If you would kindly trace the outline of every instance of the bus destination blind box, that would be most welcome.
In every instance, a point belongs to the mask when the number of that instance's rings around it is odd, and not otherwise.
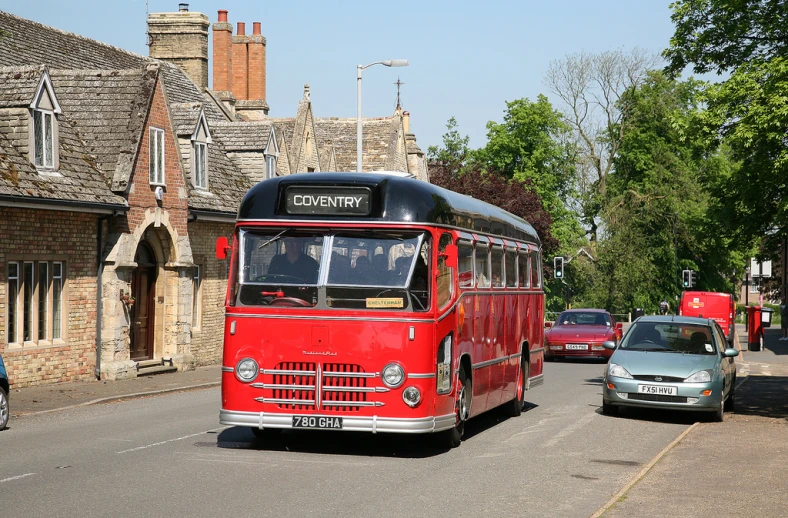
[[[361,215],[365,216],[371,213],[371,190],[365,187],[316,187],[288,186],[285,191],[285,209],[288,214],[306,215],[357,216]]]

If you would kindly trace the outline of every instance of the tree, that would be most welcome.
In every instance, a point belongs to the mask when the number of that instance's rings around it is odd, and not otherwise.
[[[679,0],[671,4],[673,11],[671,18],[676,28],[669,47],[663,54],[669,63],[667,69],[673,75],[679,74],[691,64],[695,72],[702,73],[713,71],[720,73],[734,69],[751,61],[765,61],[778,56],[788,57],[788,4],[780,0]]]
[[[567,210],[567,202],[572,194],[575,172],[574,164],[575,156],[574,149],[568,139],[569,129],[562,120],[562,115],[555,110],[544,95],[540,95],[535,103],[524,98],[507,103],[502,124],[492,121],[487,123],[488,141],[485,147],[474,152],[474,159],[486,169],[497,172],[526,186],[536,192],[553,221],[551,232],[562,242],[575,241],[582,233],[576,215]]]
[[[659,72],[650,72],[640,86],[629,89],[622,95],[620,107],[629,125],[615,160],[615,174],[610,176],[603,215],[604,234],[598,248],[598,266],[593,287],[586,296],[604,307],[626,310],[639,307],[655,309],[662,298],[673,298],[679,294],[678,271],[692,269],[701,272],[701,287],[715,291],[732,291],[733,258],[737,260],[737,244],[720,232],[716,219],[715,187],[731,168],[727,156],[708,148],[707,141],[696,133],[694,122],[702,111],[701,104],[703,83],[693,80],[678,82]]]
[[[458,173],[466,164],[472,152],[468,146],[469,140],[469,136],[462,137],[458,130],[458,124],[456,118],[452,116],[446,123],[447,132],[442,136],[444,147],[432,146],[428,147],[427,157],[430,162],[441,164],[448,167],[454,173]]]
[[[546,81],[548,88],[563,101],[566,122],[572,130],[574,141],[578,150],[577,209],[592,241],[597,239],[599,219],[608,179],[623,138],[627,130],[626,120],[618,105],[621,96],[626,90],[641,84],[647,71],[655,66],[657,57],[638,48],[628,52],[612,51],[595,54],[581,53],[567,56],[564,60],[552,62],[547,73]]]

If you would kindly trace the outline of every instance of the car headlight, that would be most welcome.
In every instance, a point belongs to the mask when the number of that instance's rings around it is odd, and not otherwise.
[[[622,366],[612,363],[610,363],[608,371],[608,375],[614,377],[630,379],[633,379],[632,375],[624,368]]]
[[[243,382],[251,382],[256,378],[259,372],[259,367],[256,361],[250,358],[244,358],[237,363],[235,370],[236,377]]]
[[[707,382],[711,381],[712,376],[710,375],[712,374],[710,370],[703,370],[694,373],[685,379],[684,382],[691,383],[696,383]]]
[[[391,388],[398,388],[404,381],[405,377],[403,368],[399,365],[395,363],[390,363],[385,366],[382,372],[382,380],[385,385]]]

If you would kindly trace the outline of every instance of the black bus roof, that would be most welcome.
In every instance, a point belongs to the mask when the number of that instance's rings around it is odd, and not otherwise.
[[[364,220],[373,223],[389,223],[422,224],[452,227],[469,231],[495,235],[540,244],[538,234],[527,221],[491,204],[418,180],[385,173],[327,173],[302,173],[264,180],[250,189],[240,204],[237,217],[238,221],[281,220],[296,221],[333,221],[344,222]],[[292,214],[286,205],[288,189],[295,186],[299,189],[315,188],[330,193],[332,189],[352,188],[369,191],[369,207],[367,215],[349,214]]]

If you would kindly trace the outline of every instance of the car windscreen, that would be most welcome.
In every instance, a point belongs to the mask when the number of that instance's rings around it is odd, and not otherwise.
[[[556,325],[582,325],[611,326],[612,324],[610,318],[607,314],[599,312],[566,311],[561,313],[556,321]]]
[[[694,324],[670,322],[666,323],[644,322],[635,322],[624,338],[619,348],[623,350],[708,355],[717,354],[718,349],[709,326],[701,324]]]

